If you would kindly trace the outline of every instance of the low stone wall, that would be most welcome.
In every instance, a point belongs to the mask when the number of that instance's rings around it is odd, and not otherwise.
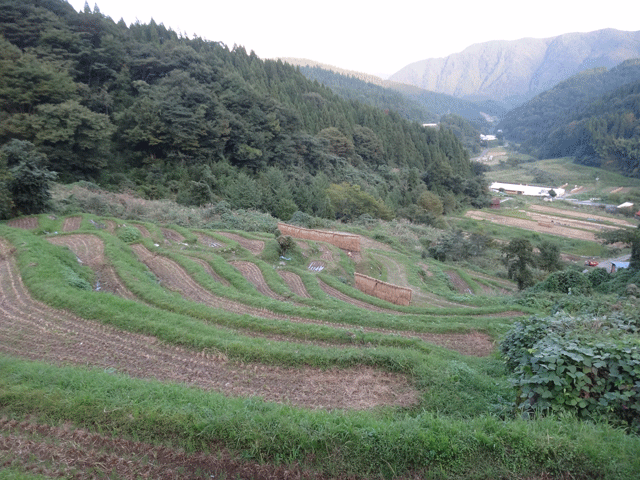
[[[360,252],[360,237],[357,235],[312,229],[308,229],[282,223],[278,223],[278,228],[282,235],[290,236],[296,238],[315,241],[320,241],[332,244],[341,249],[354,252]]]
[[[357,273],[355,273],[355,284],[358,289],[365,293],[398,305],[409,305],[411,301],[412,291],[408,288],[399,286],[384,282],[368,276]]]

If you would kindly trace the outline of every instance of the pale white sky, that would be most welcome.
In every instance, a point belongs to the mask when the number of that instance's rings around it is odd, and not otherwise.
[[[90,9],[97,3],[101,13],[117,21],[122,17],[127,24],[135,22],[148,23],[151,18],[173,30],[191,37],[195,34],[207,40],[224,42],[231,48],[234,44],[242,45],[262,58],[289,57],[305,58],[347,69],[380,75],[394,73],[410,63],[429,58],[442,57],[461,51],[472,44],[493,40],[513,40],[527,37],[544,38],[572,32],[585,32],[606,28],[633,31],[640,30],[637,0],[608,0],[604,2],[586,2],[582,0],[539,0],[528,2],[513,0],[474,1],[444,0],[388,0],[383,2],[343,0],[323,0],[312,2],[301,0],[98,0],[89,0]],[[77,10],[82,10],[86,0],[67,0]]]

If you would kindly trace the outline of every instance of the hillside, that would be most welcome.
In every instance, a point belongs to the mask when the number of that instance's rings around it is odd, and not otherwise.
[[[281,61],[263,60],[239,46],[232,49],[219,43],[183,37],[157,23],[125,25],[88,8],[78,14],[64,0],[36,1],[0,0],[0,142],[7,165],[0,164],[0,175],[30,158],[68,182],[83,179],[111,189],[131,189],[150,198],[172,198],[186,204],[201,205],[224,199],[236,208],[257,208],[287,220],[296,211],[328,218],[348,218],[365,214],[386,218],[395,216],[423,214],[416,202],[426,189],[455,196],[455,203],[483,202],[483,178],[472,169],[468,154],[451,131],[428,129],[395,113],[339,97],[328,88],[305,78],[296,68]],[[345,213],[345,196],[360,206]],[[329,185],[342,192],[332,198],[327,194]],[[456,181],[448,180],[449,172],[456,172]],[[13,214],[30,210],[15,207]]]
[[[611,68],[628,59],[640,57],[640,32],[627,32],[609,29],[585,33],[571,33],[543,39],[526,38],[513,41],[493,41],[473,45],[458,53],[442,58],[427,59],[410,64],[391,76],[389,80],[415,85],[424,89],[473,100],[492,99],[515,106],[554,86],[558,83],[584,70],[600,67]]]
[[[498,117],[505,112],[505,108],[494,102],[484,102],[476,103],[444,94],[426,90],[412,85],[385,80],[375,76],[359,72],[346,70],[305,59],[281,58],[286,62],[300,67],[300,71],[309,79],[316,80],[344,98],[354,99],[377,107],[396,111],[405,118],[425,123],[435,122],[440,115],[456,114],[471,122],[478,128],[483,129],[492,128],[493,118]]]
[[[560,83],[551,89],[538,95],[527,103],[508,112],[501,120],[497,128],[502,129],[506,138],[520,144],[528,151],[535,151],[540,148],[548,141],[548,137],[555,128],[559,128],[564,123],[569,123],[573,117],[588,108],[589,104],[608,92],[640,79],[640,59],[630,59],[611,69],[603,67],[583,71]]]

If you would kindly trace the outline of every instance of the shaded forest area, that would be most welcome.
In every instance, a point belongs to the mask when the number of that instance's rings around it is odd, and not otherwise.
[[[640,177],[640,80],[640,59],[631,59],[610,70],[599,68],[583,72],[559,84],[552,89],[539,95],[528,103],[509,112],[499,125],[508,139],[520,143],[523,150],[540,158],[550,158],[566,156],[574,156],[577,163],[614,170],[631,177]]]
[[[225,200],[234,208],[259,209],[285,220],[297,211],[324,218],[351,219],[365,213],[380,218],[403,217],[432,224],[443,213],[470,203],[478,207],[486,202],[483,173],[473,168],[466,150],[450,129],[427,129],[394,113],[339,97],[328,88],[305,78],[297,68],[279,61],[263,60],[243,48],[197,38],[186,38],[158,23],[125,25],[101,14],[97,6],[79,13],[63,0],[0,0],[0,199],[13,196],[13,205],[5,201],[4,216],[30,212],[18,202],[11,180],[19,175],[35,175],[36,183],[54,171],[62,182],[85,180],[111,190],[129,190],[151,199],[170,198],[191,206]],[[427,192],[441,199],[435,211],[428,210],[430,203],[418,201]]]

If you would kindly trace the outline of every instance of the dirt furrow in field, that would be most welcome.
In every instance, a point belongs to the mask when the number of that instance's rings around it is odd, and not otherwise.
[[[240,235],[235,234],[226,232],[215,232],[218,234],[226,237],[237,242],[241,246],[246,249],[250,251],[254,255],[259,255],[263,251],[264,247],[264,241],[258,240],[251,240],[244,237]]]
[[[598,221],[607,222],[627,227],[633,227],[634,225],[626,220],[609,217],[573,210],[568,210],[533,204],[528,207],[533,210],[547,213],[567,217],[571,217],[591,219]]]
[[[54,478],[110,478],[114,475],[123,480],[146,478],[161,480],[208,480],[220,478],[247,478],[268,480],[319,479],[323,477],[306,474],[294,465],[280,467],[236,458],[224,450],[213,449],[208,452],[187,453],[182,449],[156,445],[99,434],[67,424],[59,428],[32,421],[19,421],[2,418],[0,422],[0,467],[13,467]]]
[[[279,301],[286,301],[288,300],[284,297],[272,291],[266,282],[262,273],[257,265],[253,263],[244,261],[229,262],[233,267],[237,269],[249,282],[255,286],[258,291],[264,295]]]
[[[495,348],[490,336],[476,332],[461,334],[433,334],[421,332],[395,330],[340,324],[319,320],[282,315],[267,310],[248,306],[213,294],[195,282],[186,271],[175,262],[161,255],[154,255],[142,245],[137,244],[132,247],[142,262],[147,265],[166,287],[194,301],[235,313],[252,315],[257,317],[287,321],[298,323],[320,325],[343,330],[357,330],[363,332],[373,332],[410,338],[417,338],[426,342],[452,349],[466,355],[486,356]],[[345,295],[320,281],[321,288],[330,295],[357,306],[361,304],[363,308],[398,315],[402,312],[380,308]],[[469,338],[465,345],[464,338]]]
[[[395,315],[404,315],[405,313],[394,310],[382,308],[349,296],[334,288],[320,280],[318,280],[320,288],[328,295],[357,307],[376,312],[387,313]]]
[[[74,216],[76,217],[68,217],[64,220],[62,228],[63,232],[71,232],[79,229],[81,225],[82,219],[82,217],[78,216]]]
[[[32,230],[37,228],[39,224],[38,217],[27,217],[25,218],[15,218],[8,221],[7,225],[14,228],[18,228],[26,230]]]
[[[81,263],[90,267],[95,271],[97,282],[95,286],[96,290],[108,292],[130,299],[135,300],[136,296],[126,287],[117,274],[112,266],[105,260],[104,253],[104,243],[98,236],[86,234],[70,234],[72,235],[51,236],[46,238],[50,243],[62,246],[67,246],[76,256]]]
[[[278,273],[283,279],[291,291],[297,295],[304,298],[312,298],[307,291],[306,288],[299,275],[285,270],[278,270]]]
[[[8,245],[0,240],[0,352],[18,357],[50,362],[55,364],[90,365],[113,370],[136,377],[183,383],[236,396],[260,396],[269,401],[282,402],[313,408],[339,408],[364,409],[386,404],[409,405],[416,403],[417,394],[405,376],[378,371],[368,367],[326,371],[312,368],[295,369],[256,364],[245,364],[227,361],[223,354],[199,352],[163,345],[154,337],[128,333],[74,316],[63,311],[54,309],[32,299],[26,290],[9,253]]]
[[[167,228],[161,228],[161,231],[165,239],[171,241],[171,242],[180,243],[184,242],[185,238],[175,230]]]

